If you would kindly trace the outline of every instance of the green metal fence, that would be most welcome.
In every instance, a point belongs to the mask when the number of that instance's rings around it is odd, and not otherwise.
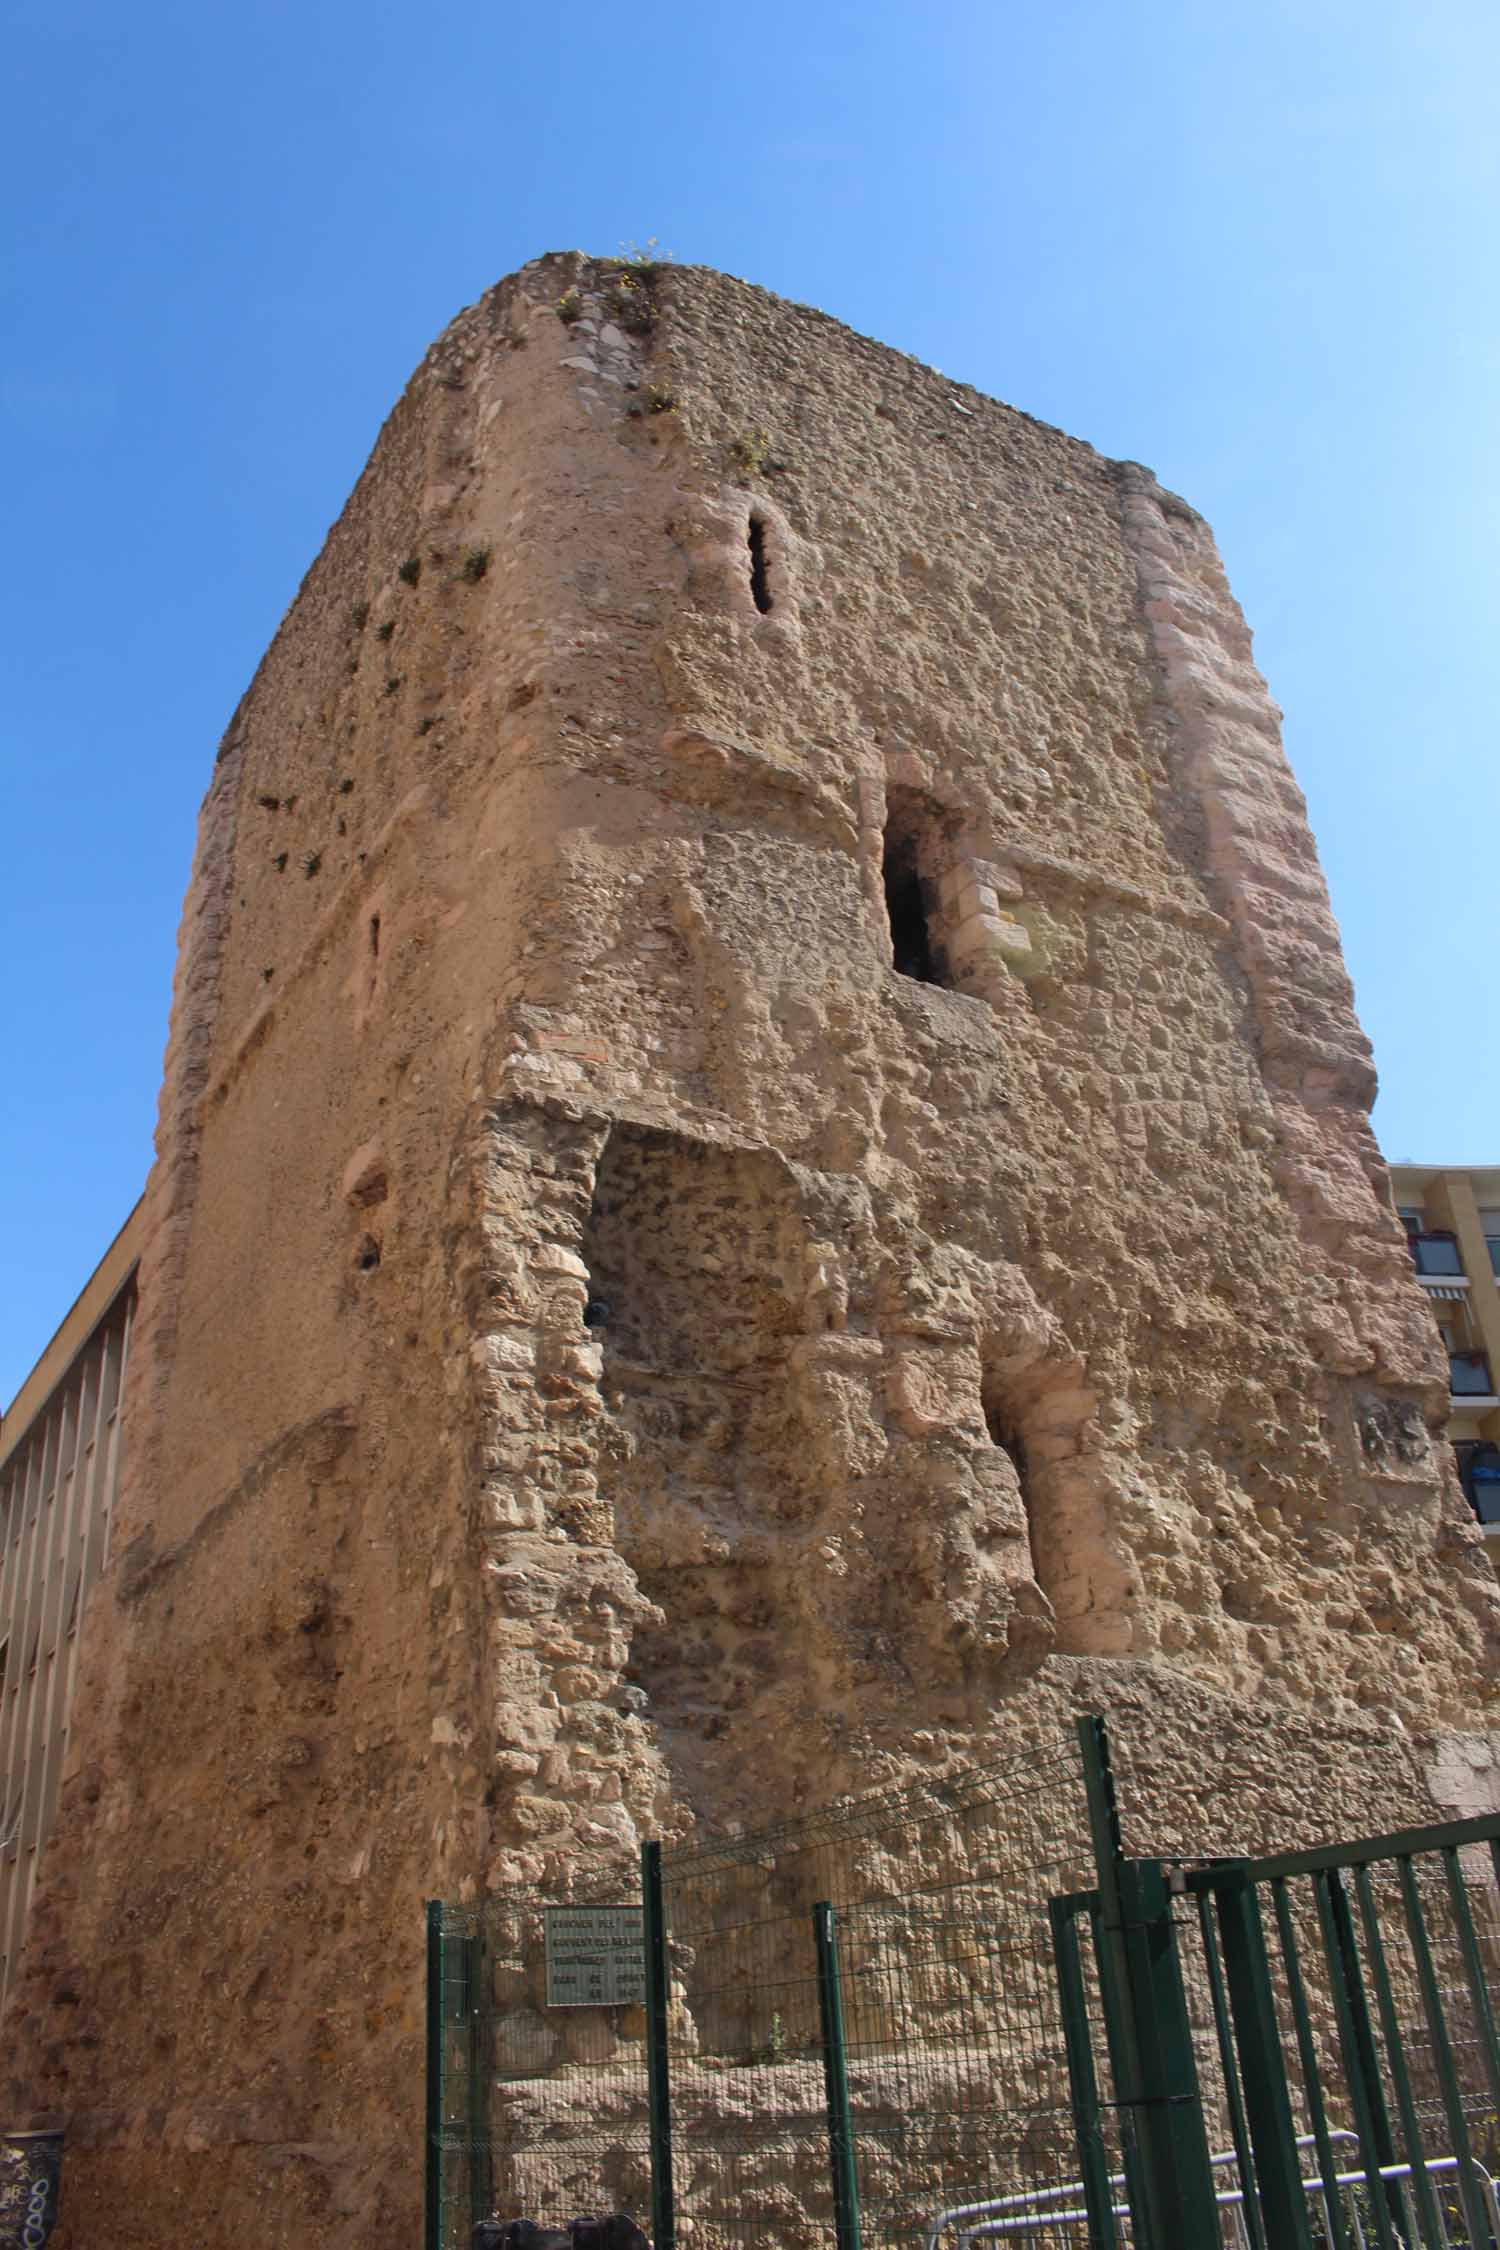
[[[649,2220],[656,2250],[818,2250],[874,2250],[882,2242],[923,2242],[935,2215],[994,2193],[1023,2197],[1067,2180],[1073,2161],[1066,2061],[1047,1957],[1048,1896],[1089,1871],[1086,1809],[1076,1747],[1064,1728],[1003,1762],[847,1803],[757,1834],[678,1853],[647,1845],[639,1884],[594,1883],[595,1902],[639,1911],[641,2004],[583,2005],[556,1990],[558,1916],[582,1902],[530,1896],[429,1909],[428,2250],[466,2250],[475,2220],[493,2210],[563,2225],[572,2214],[624,2207]]]
[[[642,1905],[638,1878],[606,1874],[577,1881],[567,1895],[505,1894],[476,1905],[428,1904],[426,2250],[468,2250],[476,2221],[496,2211],[564,2224],[573,2215],[625,2208],[645,2215],[652,2205]]]
[[[1012,2197],[1020,2209],[1074,2169],[1064,2040],[1048,1965],[1048,1896],[1088,1865],[1086,1806],[1075,1748],[1064,1730],[1005,1761],[843,1806],[760,1835],[665,1858],[663,1874],[671,2001],[669,2051],[675,2217],[690,2222],[693,2250],[737,2250],[772,2239],[795,2250],[923,2243],[941,2213],[992,2196]]]
[[[1098,1884],[1052,1902],[1054,1959],[1069,2051],[1079,2161],[1076,2215],[1056,2237],[1104,2250],[1370,2250],[1487,2250],[1500,2241],[1500,2046],[1498,2038],[1500,1816],[1271,1857],[1189,1863],[1123,1854],[1103,1724],[1082,1723]],[[966,2241],[994,2242],[999,2231],[972,2217]],[[1112,2111],[1122,2131],[1117,2145],[1105,2130]]]
[[[661,2250],[1081,2250],[1500,2250],[1500,1817],[1268,1858],[1126,1854],[1103,1722],[1088,1719],[1009,1758],[684,1852],[646,1845],[639,1874],[574,1872],[568,1893],[429,1907],[427,2250],[467,2250],[476,2220],[493,2212],[563,2225],[575,2214],[626,2208],[648,2222]]]

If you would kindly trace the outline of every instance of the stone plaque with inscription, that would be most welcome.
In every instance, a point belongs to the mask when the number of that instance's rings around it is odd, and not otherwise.
[[[545,1909],[546,2006],[555,2007],[642,2004],[645,1994],[642,1909],[638,1906],[558,1906]]]

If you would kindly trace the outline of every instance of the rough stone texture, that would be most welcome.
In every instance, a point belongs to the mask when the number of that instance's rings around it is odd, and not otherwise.
[[[1373,1083],[1298,792],[1206,528],[1150,478],[803,310],[702,270],[626,274],[570,256],[539,260],[458,318],[420,367],[228,731],[205,807],[184,924],[127,1404],[132,1450],[112,1573],[91,1610],[71,1769],[5,2052],[8,2111],[72,2122],[62,2244],[410,2243],[417,2227],[422,2069],[421,1902],[629,1862],[639,1834],[756,1819],[978,1755],[1098,1704],[1126,1714],[1138,1800],[1165,1826],[1200,1785],[1230,1706],[1259,1713],[1238,1768],[1244,1832],[1284,1842],[1487,1796],[1496,1581],[1431,1437],[1447,1407],[1442,1366],[1366,1120]],[[882,857],[923,916],[937,983],[895,971]]]

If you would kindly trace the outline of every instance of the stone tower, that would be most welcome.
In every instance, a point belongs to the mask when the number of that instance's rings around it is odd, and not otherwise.
[[[569,255],[536,261],[458,318],[416,373],[227,732],[205,804],[182,938],[144,1251],[114,1566],[90,1612],[68,1780],[5,2051],[11,2117],[68,2116],[67,2243],[409,2242],[415,2238],[422,2083],[421,1898],[565,1881],[579,1860],[630,1862],[640,1834],[759,1817],[998,1749],[1041,1713],[1132,1698],[1178,1749],[1209,1736],[1226,1699],[1382,1728],[1414,1800],[1443,1801],[1444,1739],[1483,1727],[1496,1583],[1432,1440],[1447,1386],[1366,1118],[1375,1085],[1299,794],[1205,524],[1152,478],[803,309],[708,271],[609,267]]]

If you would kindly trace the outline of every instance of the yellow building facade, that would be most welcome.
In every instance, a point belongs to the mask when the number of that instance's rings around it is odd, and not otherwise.
[[[1401,1164],[1391,1166],[1392,1189],[1421,1283],[1432,1303],[1449,1357],[1451,1418],[1448,1427],[1464,1487],[1488,1536],[1500,1541],[1500,1277],[1500,1167],[1450,1167]]]
[[[42,1854],[53,1825],[69,1733],[83,1615],[90,1589],[106,1566],[122,1444],[121,1394],[134,1313],[141,1207],[137,1205],[0,1420],[0,2007],[18,1960]]]

